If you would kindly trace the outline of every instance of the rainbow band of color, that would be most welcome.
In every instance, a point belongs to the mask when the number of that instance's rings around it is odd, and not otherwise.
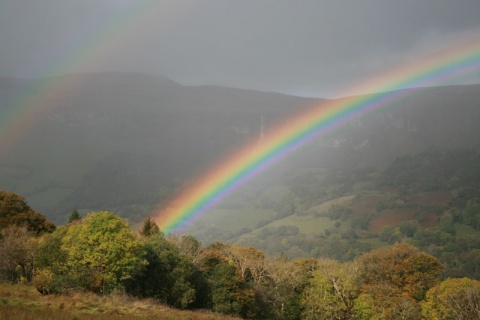
[[[419,87],[442,83],[442,81],[458,76],[480,71],[480,38],[475,36],[460,44],[431,56],[420,59],[415,63],[402,67],[364,83],[357,88],[353,88],[355,92],[382,92],[374,94],[330,101],[313,107],[280,125],[274,129],[261,140],[252,142],[248,144],[222,161],[159,209],[151,214],[163,232],[168,233],[180,231],[190,223],[213,207],[219,202],[259,173],[303,145],[339,127],[352,120],[379,109],[393,101],[408,94],[409,90],[397,91],[401,88]]]

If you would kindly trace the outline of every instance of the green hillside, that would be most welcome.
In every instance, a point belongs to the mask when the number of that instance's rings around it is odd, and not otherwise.
[[[344,171],[306,170],[296,170],[284,175],[282,185],[276,180],[275,187],[265,188],[244,202],[249,204],[241,208],[229,209],[229,205],[238,204],[245,195],[240,192],[230,200],[219,206],[187,231],[207,242],[217,239],[242,246],[252,246],[260,249],[271,255],[284,254],[291,258],[316,257],[329,257],[344,261],[350,260],[373,248],[406,241],[427,250],[436,256],[445,264],[448,275],[480,278],[480,268],[471,261],[480,261],[480,255],[477,249],[480,244],[480,152],[472,150],[456,150],[448,151],[432,150],[415,155],[399,157],[389,166],[382,170],[368,169]],[[284,203],[294,203],[293,207],[285,208]],[[304,192],[303,186],[308,186],[309,192]],[[455,262],[449,260],[455,254]]]

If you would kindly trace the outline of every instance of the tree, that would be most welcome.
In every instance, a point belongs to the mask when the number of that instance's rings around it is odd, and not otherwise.
[[[198,264],[200,257],[202,247],[202,243],[194,237],[190,235],[184,235],[180,237],[175,234],[168,234],[167,240],[175,245],[179,249],[180,253],[190,258],[192,262],[196,265]]]
[[[68,256],[66,251],[62,249],[62,242],[68,230],[68,226],[60,226],[52,233],[46,235],[39,239],[37,248],[35,256],[35,264],[38,269],[51,269],[55,274],[59,274],[68,270],[65,265]]]
[[[284,256],[282,255],[275,259],[265,259],[265,265],[267,272],[267,283],[264,285],[267,298],[266,300],[270,301],[276,318],[285,319],[301,319],[301,314],[300,296],[306,286],[313,275],[318,266],[318,261],[315,259],[302,259],[291,261]]]
[[[403,243],[399,243],[391,247],[374,250],[361,256],[358,260],[361,270],[361,277],[362,281],[361,292],[354,305],[354,310],[359,319],[421,319],[421,309],[418,302],[424,299],[426,292],[440,281],[438,277],[442,271],[442,265],[438,259],[423,252],[414,246]]]
[[[46,220],[45,216],[31,209],[23,197],[14,193],[0,190],[0,230],[12,225],[19,226],[24,226],[36,235],[52,232],[55,230],[55,226],[51,221]]]
[[[426,300],[422,305],[423,314],[426,319],[439,320],[457,319],[468,320],[480,319],[480,282],[466,278],[460,279],[447,279],[429,290],[426,295]]]
[[[201,259],[198,264],[200,269],[207,280],[209,301],[207,301],[207,306],[217,312],[232,315],[239,315],[246,318],[253,318],[255,314],[254,312],[255,302],[255,292],[248,285],[242,276],[240,271],[236,264],[232,263],[225,255],[225,250],[229,247],[220,243],[214,243],[205,248],[201,254]]]
[[[36,240],[33,236],[33,233],[23,226],[10,225],[0,231],[0,278],[12,281],[23,281],[30,282],[34,272],[34,262],[33,258],[36,246]]]
[[[375,285],[363,285],[361,289],[362,293],[355,300],[353,309],[356,319],[365,320],[371,320],[416,319],[421,320],[421,309],[416,300],[408,296],[403,296],[397,288],[389,284],[377,284]]]
[[[70,214],[69,216],[68,223],[73,223],[71,222],[77,221],[81,219],[81,217],[77,209],[74,209]]]
[[[225,254],[228,259],[236,264],[239,269],[241,273],[242,278],[246,281],[252,280],[257,283],[265,280],[267,274],[264,262],[264,254],[260,251],[254,248],[250,247],[240,247],[233,245],[231,245],[225,248]]]
[[[114,290],[123,290],[123,282],[131,278],[139,272],[146,263],[143,257],[143,246],[129,226],[127,221],[110,212],[92,212],[79,223],[69,225],[66,235],[62,240],[61,249],[66,251],[67,255],[66,267],[78,277],[84,281],[84,286],[93,291],[97,292],[108,293]]]
[[[303,319],[352,319],[354,315],[353,309],[355,300],[360,293],[360,269],[357,263],[353,262],[349,263],[341,263],[335,260],[329,259],[321,259],[318,263],[317,268],[309,282],[309,284],[302,294],[303,315]]]
[[[386,284],[390,285],[402,295],[408,296],[418,301],[422,300],[425,296],[427,290],[437,284],[439,280],[438,277],[443,272],[443,267],[440,261],[436,258],[411,245],[404,243],[399,243],[391,247],[374,250],[361,256],[358,260],[362,269],[362,278],[365,286],[373,286],[379,284],[385,285]]]
[[[146,237],[160,233],[160,230],[158,226],[154,220],[149,216],[144,220],[142,229],[140,231],[140,235]]]
[[[240,315],[251,319],[254,301],[254,294],[253,290],[249,289],[246,285],[237,269],[226,261],[218,260],[218,262],[212,269],[208,271],[208,280],[211,290],[212,307],[214,311],[231,315]]]
[[[160,300],[164,303],[174,307],[184,309],[189,307],[195,302],[197,291],[195,285],[197,271],[194,265],[188,257],[181,254],[178,248],[172,243],[166,240],[162,232],[158,232],[143,239],[145,250],[145,258],[148,263],[140,273],[127,282],[126,289],[128,293],[142,297],[152,297]]]
[[[39,240],[35,256],[35,263],[36,271],[33,279],[33,283],[37,290],[43,294],[57,293],[65,293],[77,289],[81,289],[80,279],[74,276],[66,264],[68,257],[67,252],[62,249],[63,239],[67,233],[69,226],[59,226],[53,233],[44,235]]]

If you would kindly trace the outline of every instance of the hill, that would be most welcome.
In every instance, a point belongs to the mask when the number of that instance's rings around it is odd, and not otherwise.
[[[125,213],[135,211],[136,205],[141,207],[137,217],[129,217],[134,220],[144,216],[152,206],[171,194],[174,189],[199,172],[217,158],[243,143],[260,135],[261,120],[268,126],[300,107],[310,104],[313,100],[277,94],[217,87],[185,87],[167,79],[140,74],[80,74],[41,80],[35,84],[31,80],[5,79],[0,80],[0,117],[5,117],[13,107],[9,101],[15,101],[29,94],[32,86],[47,86],[49,92],[62,92],[50,100],[49,106],[37,106],[44,108],[31,126],[24,129],[28,131],[0,156],[0,188],[14,191],[27,197],[30,203],[56,222],[62,223],[66,212],[74,208],[87,210],[95,208],[108,208]]]
[[[301,98],[280,94],[211,86],[192,87],[184,86],[166,78],[134,73],[107,73],[103,74],[75,74],[37,81],[6,78],[0,79],[0,118],[17,106],[11,102],[29,93],[32,87],[43,85],[51,92],[58,92],[41,111],[35,121],[13,145],[0,155],[0,188],[24,195],[32,206],[57,223],[64,223],[70,211],[75,207],[83,213],[92,210],[112,210],[134,222],[142,220],[155,205],[164,201],[191,179],[213,164],[219,158],[249,141],[260,138],[262,130],[267,131],[277,122],[325,100]],[[272,222],[298,211],[310,212],[326,201],[345,196],[344,186],[336,180],[337,176],[356,170],[356,175],[369,175],[390,165],[398,156],[413,155],[435,148],[446,150],[453,148],[479,148],[480,127],[476,125],[480,119],[480,85],[412,89],[400,99],[378,111],[356,120],[304,147],[297,153],[272,168],[218,207],[200,223],[206,227],[195,235],[220,234],[223,239],[244,234],[260,225]],[[352,182],[357,189],[372,182],[367,179]],[[208,233],[213,223],[218,232]],[[234,218],[242,221],[241,225],[231,223]],[[356,97],[344,97],[345,101]]]

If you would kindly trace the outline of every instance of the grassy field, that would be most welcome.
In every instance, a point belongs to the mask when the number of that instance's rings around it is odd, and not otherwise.
[[[308,235],[316,235],[323,234],[324,230],[329,228],[333,228],[335,221],[329,219],[324,217],[300,216],[293,215],[277,220],[276,220],[266,226],[265,228],[270,227],[277,228],[281,226],[295,226],[299,228],[299,232]],[[261,229],[257,230],[260,231]]]
[[[70,295],[50,295],[44,296],[37,292],[35,288],[31,286],[0,283],[0,319],[31,320],[69,320],[74,319],[81,320],[100,319],[104,320],[133,319],[159,319],[200,320],[240,319],[205,311],[184,311],[170,308],[151,300],[139,300],[124,295],[108,296],[100,296],[89,293],[77,293]]]
[[[273,210],[251,208],[247,206],[246,208],[236,209],[222,209],[216,208],[212,210],[206,215],[202,216],[202,222],[205,226],[218,228],[224,232],[230,232],[242,229],[243,228],[254,228],[259,221],[268,219],[275,214]],[[191,230],[195,230],[194,226]]]

